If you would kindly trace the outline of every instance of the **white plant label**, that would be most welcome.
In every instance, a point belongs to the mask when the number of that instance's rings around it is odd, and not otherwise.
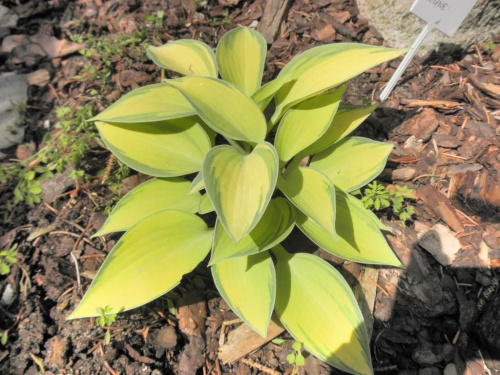
[[[439,30],[451,38],[472,8],[477,0],[415,0],[410,10],[414,14],[426,22],[430,26]]]

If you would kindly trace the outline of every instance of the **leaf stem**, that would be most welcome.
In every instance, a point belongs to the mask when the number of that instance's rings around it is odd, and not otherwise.
[[[224,137],[230,145],[236,148],[241,152],[246,154],[247,152],[242,148],[238,142],[227,137]]]

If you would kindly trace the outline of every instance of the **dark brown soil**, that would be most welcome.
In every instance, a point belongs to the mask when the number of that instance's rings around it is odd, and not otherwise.
[[[378,179],[386,185],[405,185],[415,190],[415,215],[404,224],[388,212],[380,213],[395,234],[387,237],[408,270],[379,269],[373,310],[372,356],[376,373],[433,374],[500,374],[500,293],[498,289],[500,257],[500,48],[480,46],[471,49],[437,53],[414,61],[391,97],[356,131],[361,135],[395,144],[386,169]],[[33,207],[17,206],[0,231],[0,250],[19,243],[19,262],[7,277],[0,277],[0,298],[12,290],[14,300],[0,306],[0,333],[8,329],[8,342],[0,348],[0,373],[5,374],[237,374],[292,373],[285,357],[292,351],[290,343],[280,346],[270,343],[233,364],[221,364],[218,359],[219,338],[226,322],[237,318],[216,292],[206,267],[200,267],[172,293],[132,312],[120,314],[111,329],[111,344],[103,345],[105,331],[92,320],[65,321],[118,237],[89,239],[104,222],[105,215],[94,208],[114,195],[93,173],[105,168],[111,156],[95,142],[79,166],[92,176],[84,186],[77,186],[65,176],[45,182],[46,203]],[[180,38],[199,38],[214,47],[225,31],[238,24],[248,26],[263,16],[264,1],[214,0],[199,2],[192,0],[75,0],[33,1],[2,1],[21,16],[16,27],[3,36],[3,44],[11,35],[47,35],[68,41],[71,35],[92,36],[97,40],[142,32],[144,40],[157,44]],[[27,73],[45,69],[50,76],[49,83],[29,86],[26,143],[42,149],[46,120],[55,123],[55,107],[66,106],[77,109],[89,102],[97,113],[132,89],[160,80],[160,71],[134,47],[124,47],[123,54],[105,62],[99,54],[84,58],[77,50],[53,59],[28,42],[0,54],[0,72],[13,71]],[[265,81],[272,79],[293,56],[319,44],[350,41],[385,45],[378,32],[370,26],[350,0],[300,0],[293,2],[275,42],[269,48]],[[351,82],[344,101],[357,105],[373,102],[396,68],[399,60],[375,68]],[[440,222],[462,246],[450,264],[445,266],[419,244],[418,234]],[[365,268],[318,252],[341,269],[355,286]],[[99,68],[108,63],[111,75],[103,82],[96,79],[76,80],[91,65]],[[309,356],[300,373],[313,374],[339,373]],[[305,245],[301,233],[294,233],[286,243],[302,251],[316,251],[315,246]],[[144,176],[134,175],[123,181],[122,195],[143,180]],[[31,148],[23,144],[8,156],[21,159]],[[163,26],[155,27],[153,20],[159,10],[164,11]],[[9,186],[0,186],[0,200],[9,198]],[[111,164],[110,174],[116,172],[116,165]],[[54,197],[77,188],[72,194]],[[98,97],[92,96],[91,90],[99,90]]]

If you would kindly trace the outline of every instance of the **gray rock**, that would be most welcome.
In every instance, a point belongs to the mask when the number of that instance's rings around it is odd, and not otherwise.
[[[61,174],[58,174],[54,177],[42,180],[41,185],[42,190],[41,197],[44,201],[50,204],[54,201],[56,197],[60,195],[67,189],[75,185],[75,181],[71,178],[69,176],[72,171],[69,167],[66,171]]]
[[[1,5],[0,6],[0,38],[2,38],[8,35],[10,31],[11,28],[16,26],[19,18],[17,14],[13,11]]]
[[[15,106],[25,103],[27,100],[27,91],[28,85],[25,76],[16,74],[15,72],[0,74],[0,150],[4,149],[17,144],[21,142],[24,136],[24,128],[15,125],[20,119],[19,111],[14,109]]]
[[[460,241],[455,237],[451,233],[447,227],[441,224],[437,224],[426,231],[418,233],[419,245],[433,255],[436,260],[444,266],[450,265],[452,263],[461,247]]]
[[[2,294],[0,301],[1,304],[7,307],[11,305],[14,301],[16,296],[14,291],[9,282],[7,284]]]
[[[458,371],[456,367],[453,363],[449,363],[445,368],[443,374],[444,375],[458,375]]]
[[[416,16],[409,12],[413,0],[355,0],[362,16],[368,19],[371,24],[377,29],[391,46],[399,48],[407,48],[411,46],[425,24]],[[489,40],[492,35],[500,34],[500,12],[498,12],[498,1],[478,0],[476,4],[455,35],[451,38],[437,30],[433,30],[423,42],[419,52],[422,56],[436,48],[442,43],[459,45],[465,48],[477,43]]]

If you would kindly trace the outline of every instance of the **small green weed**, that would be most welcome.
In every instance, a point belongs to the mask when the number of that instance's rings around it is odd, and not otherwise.
[[[374,181],[364,189],[362,194],[360,188],[352,193],[355,195],[362,195],[362,201],[365,207],[365,208],[378,211],[390,208],[392,214],[398,217],[403,222],[409,220],[414,213],[414,207],[405,202],[405,199],[412,199],[414,194],[413,190],[405,186],[401,186],[395,185],[395,190],[389,189]]]
[[[292,375],[298,374],[299,368],[305,365],[305,359],[302,353],[303,348],[300,342],[294,340],[292,344],[293,352],[287,355],[287,362],[291,365],[293,365]],[[275,339],[271,342],[277,345],[281,345],[287,341],[283,339]]]
[[[483,46],[484,51],[488,52],[490,51],[494,51],[496,47],[496,45],[493,41],[489,40],[491,41],[486,42]]]
[[[111,339],[111,336],[109,328],[115,321],[117,315],[116,313],[112,313],[112,308],[108,306],[103,307],[105,308],[98,308],[97,310],[99,314],[100,314],[97,322],[100,327],[106,329],[105,338],[104,337],[104,342],[106,345],[110,343]]]
[[[0,251],[0,275],[7,275],[10,273],[12,265],[17,263],[17,249],[18,245],[14,244],[9,250],[4,250]]]

